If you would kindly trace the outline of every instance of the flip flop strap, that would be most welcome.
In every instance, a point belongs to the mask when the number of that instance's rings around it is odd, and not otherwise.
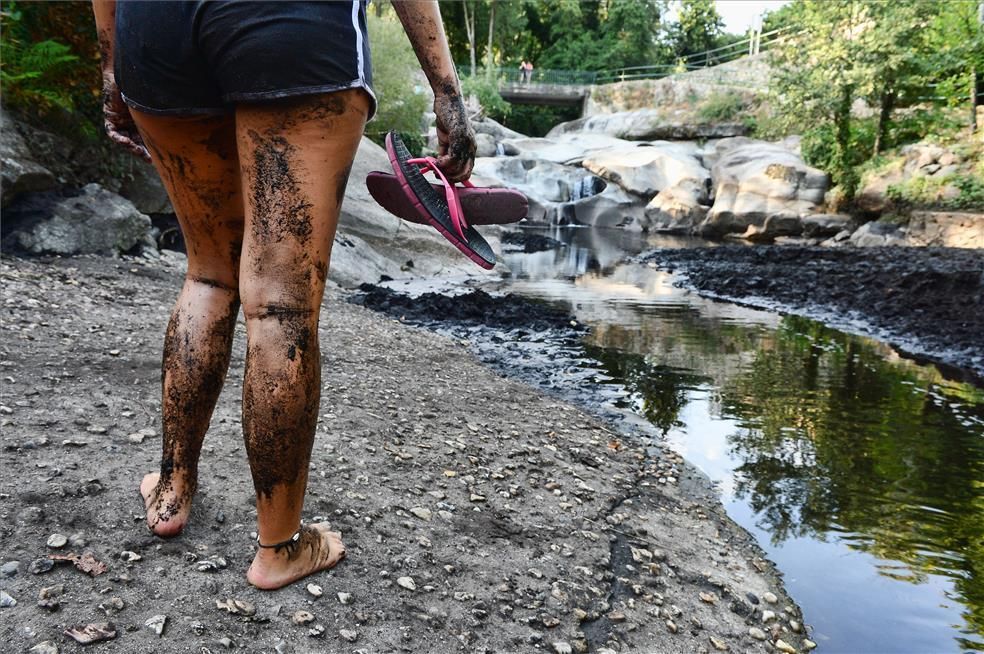
[[[468,226],[460,202],[457,189],[445,176],[438,166],[436,160],[432,157],[407,159],[406,163],[420,166],[424,170],[431,169],[444,186],[448,206],[451,219],[458,236],[463,240],[468,241],[463,232]],[[467,181],[463,183],[468,187],[472,187],[471,183]]]

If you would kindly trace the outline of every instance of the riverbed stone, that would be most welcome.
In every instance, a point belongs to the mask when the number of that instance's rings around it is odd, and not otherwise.
[[[683,185],[699,194],[697,198],[706,200],[705,187],[710,175],[696,157],[696,148],[688,144],[669,143],[665,140],[605,149],[592,153],[580,163],[583,167],[611,182],[617,184],[627,191],[640,196],[648,201],[661,191],[670,187]]]

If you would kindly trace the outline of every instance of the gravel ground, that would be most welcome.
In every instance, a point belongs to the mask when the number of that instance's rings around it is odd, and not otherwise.
[[[905,352],[943,364],[954,377],[984,384],[984,250],[892,247],[870,248],[830,248],[787,246],[729,246],[689,249],[662,249],[644,254],[640,258],[661,268],[685,273],[687,284],[703,294],[750,305],[813,317],[834,326],[875,336]]]
[[[349,556],[338,568],[276,592],[260,592],[245,584],[245,570],[253,554],[254,505],[240,430],[239,401],[245,344],[240,323],[230,374],[205,443],[199,493],[188,528],[176,539],[162,540],[146,532],[136,486],[143,473],[156,467],[159,451],[159,363],[162,334],[183,273],[180,256],[158,261],[94,258],[42,260],[6,259],[2,264],[4,338],[0,342],[2,452],[0,490],[0,635],[7,651],[78,652],[83,648],[63,632],[77,625],[100,623],[109,639],[85,647],[86,652],[606,652],[804,651],[800,613],[784,592],[780,578],[747,534],[728,520],[712,489],[676,456],[479,365],[460,343],[345,303],[340,292],[330,291],[323,312],[324,389],[305,517],[325,517],[344,534]],[[81,561],[51,564],[50,556],[72,554]]]

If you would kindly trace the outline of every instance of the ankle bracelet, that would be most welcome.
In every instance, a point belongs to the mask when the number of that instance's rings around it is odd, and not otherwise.
[[[282,549],[293,549],[299,541],[301,533],[302,527],[299,527],[297,531],[288,539],[278,543],[266,545],[261,543],[259,535],[257,535],[256,542],[258,547],[266,549],[274,549],[276,554]]]

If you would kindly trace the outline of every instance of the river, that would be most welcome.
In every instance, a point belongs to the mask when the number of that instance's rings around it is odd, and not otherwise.
[[[711,479],[731,518],[751,533],[783,572],[788,591],[800,605],[821,652],[955,652],[984,649],[984,389],[947,379],[938,368],[906,359],[881,342],[828,328],[816,321],[704,299],[677,286],[675,276],[650,265],[626,262],[625,257],[651,247],[693,246],[693,240],[637,236],[617,231],[567,228],[545,232],[566,247],[536,253],[508,252],[503,256],[512,276],[483,287],[491,292],[510,292],[560,305],[589,327],[578,353],[555,362],[539,361],[546,388],[596,409],[629,414],[645,421],[653,437],[663,440]],[[386,285],[402,291],[435,290],[396,281]],[[500,340],[482,347],[507,347]]]

